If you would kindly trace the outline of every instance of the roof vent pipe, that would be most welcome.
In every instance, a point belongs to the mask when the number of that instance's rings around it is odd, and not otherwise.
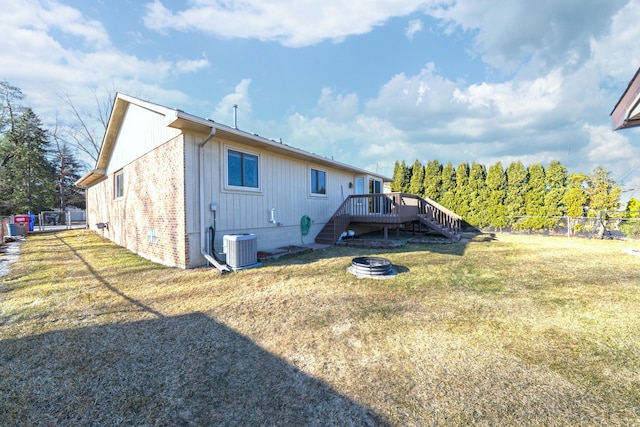
[[[237,108],[238,108],[237,104],[234,104],[233,107],[234,112],[233,117],[233,126],[236,130],[238,128],[237,125]]]

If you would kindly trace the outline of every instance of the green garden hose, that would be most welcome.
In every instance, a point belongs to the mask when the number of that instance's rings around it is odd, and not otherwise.
[[[303,215],[301,219],[301,240],[302,244],[304,244],[303,237],[309,233],[311,224],[311,220],[309,216],[307,215]]]

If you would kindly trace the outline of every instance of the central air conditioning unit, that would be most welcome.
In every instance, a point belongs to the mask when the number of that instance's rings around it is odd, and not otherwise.
[[[257,262],[257,239],[255,234],[232,234],[223,236],[223,251],[226,255],[226,263],[232,270],[236,270],[257,267],[261,265],[261,264]]]

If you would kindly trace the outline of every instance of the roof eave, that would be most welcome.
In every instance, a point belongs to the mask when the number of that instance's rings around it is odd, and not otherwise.
[[[367,170],[362,169],[308,152],[258,135],[247,132],[187,113],[180,110],[175,110],[175,116],[168,118],[168,126],[184,130],[189,130],[204,135],[208,135],[214,128],[216,131],[216,135],[224,137],[226,139],[237,142],[267,148],[272,152],[307,161],[312,161],[318,164],[351,173],[365,175],[373,176],[380,179],[384,182],[393,182],[393,179]]]
[[[83,176],[75,182],[75,186],[80,187],[84,187],[84,188],[92,186],[106,178],[106,171],[103,169],[96,169],[89,172]]]

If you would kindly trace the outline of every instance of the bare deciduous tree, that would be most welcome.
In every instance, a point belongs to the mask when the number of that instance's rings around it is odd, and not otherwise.
[[[68,93],[59,97],[63,102],[66,107],[65,109],[72,117],[71,122],[66,124],[59,132],[60,136],[64,134],[64,138],[73,148],[86,155],[96,162],[100,152],[103,136],[106,130],[116,93],[115,89],[109,89],[101,96],[96,89],[94,92],[95,112],[90,112],[79,109],[77,105]]]

